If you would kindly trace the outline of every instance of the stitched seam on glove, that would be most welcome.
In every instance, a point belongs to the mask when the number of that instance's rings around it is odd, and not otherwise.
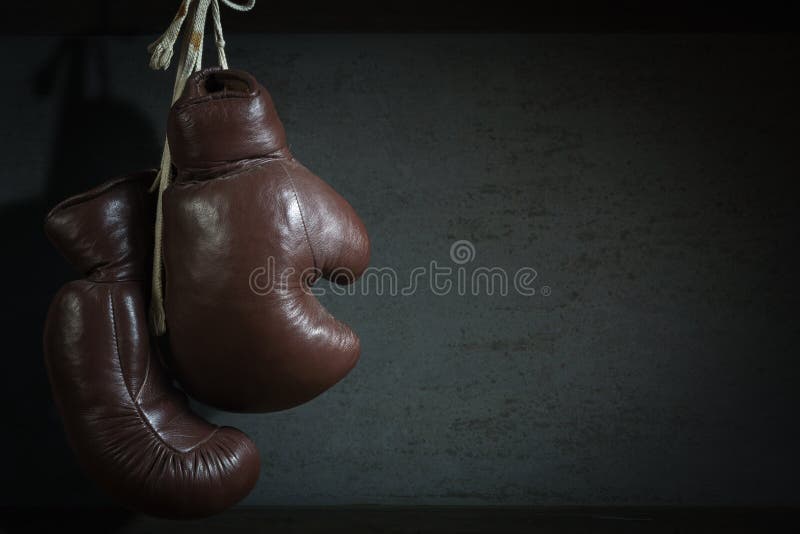
[[[281,161],[278,162],[291,185],[298,208],[306,239],[308,245],[311,253],[315,270],[319,270],[313,248],[310,239],[308,230],[302,208],[294,181],[291,175]]]
[[[191,453],[211,439],[221,428],[216,424],[213,431],[206,437],[195,444],[185,451],[180,450],[165,441],[158,431],[154,428],[142,411],[138,403],[132,394],[126,372],[123,366],[122,361],[117,332],[117,325],[113,292],[114,288],[111,287],[109,293],[109,305],[112,321],[112,331],[117,359],[119,363],[125,385],[131,401],[137,413],[139,419],[156,439],[166,448],[177,454],[186,455]]]
[[[237,162],[241,161],[250,163],[234,171],[217,176],[210,179],[197,178],[195,179],[175,181],[171,183],[169,187],[178,187],[185,185],[200,184],[214,180],[226,180],[233,179],[241,175],[260,168],[271,163],[277,162],[284,158],[276,156],[262,156],[264,157],[251,158],[243,160],[218,161],[210,162],[200,162],[208,165],[208,168],[188,168],[184,170],[190,174],[198,174],[202,172],[206,172],[213,173],[213,167]]]

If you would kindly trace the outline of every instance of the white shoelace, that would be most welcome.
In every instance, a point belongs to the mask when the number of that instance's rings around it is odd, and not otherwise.
[[[255,5],[255,0],[246,0],[242,5],[229,0],[183,0],[175,17],[165,32],[154,42],[148,46],[148,51],[151,55],[150,68],[167,70],[172,59],[175,44],[188,17],[192,23],[184,32],[184,39],[178,64],[172,98],[173,105],[183,92],[187,80],[193,73],[201,69],[205,26],[209,7],[211,7],[219,65],[224,69],[228,68],[220,14],[219,1],[237,11],[250,11]],[[165,139],[160,168],[150,191],[158,190],[158,196],[155,228],[150,319],[156,335],[163,335],[166,331],[166,316],[163,299],[163,268],[162,245],[163,226],[162,203],[163,193],[171,181],[171,156],[168,143]]]

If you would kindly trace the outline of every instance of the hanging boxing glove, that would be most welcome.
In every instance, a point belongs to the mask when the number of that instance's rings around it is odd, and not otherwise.
[[[334,318],[308,290],[320,276],[348,284],[362,274],[369,261],[369,240],[363,224],[349,204],[329,186],[294,159],[287,146],[284,131],[269,94],[252,76],[242,71],[211,68],[193,74],[168,117],[168,141],[177,175],[163,195],[163,239],[166,320],[171,351],[170,366],[190,396],[229,411],[263,412],[288,408],[312,399],[343,378],[358,360],[360,348],[358,336],[346,325]]]
[[[149,334],[145,300],[147,295],[152,242],[154,203],[146,188],[154,179],[153,171],[118,179],[58,204],[48,215],[44,226],[48,237],[73,266],[86,275],[84,279],[68,283],[56,294],[47,316],[44,338],[45,360],[56,405],[62,418],[69,443],[89,476],[125,506],[152,515],[177,518],[206,516],[223,510],[249,494],[259,474],[259,458],[254,443],[235,428],[214,426],[190,411],[185,396],[173,386],[162,367]]]

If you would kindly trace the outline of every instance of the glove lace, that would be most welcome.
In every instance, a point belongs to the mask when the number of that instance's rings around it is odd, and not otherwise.
[[[250,11],[255,5],[255,0],[247,0],[242,5],[230,0],[182,0],[176,15],[167,29],[158,39],[148,46],[148,51],[151,55],[149,64],[152,69],[168,69],[172,58],[174,47],[186,19],[190,19],[190,24],[184,31],[184,36],[173,89],[172,104],[179,98],[189,77],[195,72],[201,69],[205,27],[209,6],[211,8],[219,66],[224,69],[228,68],[220,14],[219,1],[237,11]],[[168,141],[165,140],[160,166],[155,180],[150,189],[158,194],[154,241],[152,284],[152,293],[150,305],[150,320],[156,335],[163,335],[166,331],[166,315],[164,307],[163,280],[163,259],[162,250],[163,222],[162,201],[163,193],[171,181],[172,164]]]

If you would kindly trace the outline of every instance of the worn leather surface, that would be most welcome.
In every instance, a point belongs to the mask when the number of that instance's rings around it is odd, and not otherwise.
[[[154,515],[179,518],[209,516],[234,504],[249,493],[259,476],[259,457],[253,441],[237,429],[212,425],[189,410],[185,395],[175,388],[162,367],[157,349],[149,333],[146,310],[152,244],[153,196],[145,192],[155,175],[151,171],[115,180],[56,206],[46,218],[45,231],[53,243],[86,278],[66,284],[53,299],[45,324],[44,345],[46,364],[54,396],[69,441],[84,469],[95,481],[128,508]]]
[[[225,410],[251,412],[281,410],[308,401],[338,382],[356,363],[360,350],[359,339],[352,329],[332,316],[308,290],[321,275],[345,284],[359,277],[368,265],[370,248],[366,229],[350,205],[328,185],[298,162],[290,153],[283,128],[267,91],[251,76],[243,71],[208,69],[194,75],[169,115],[168,137],[178,175],[164,194],[164,244],[167,327],[171,349],[170,366],[190,396]]]

